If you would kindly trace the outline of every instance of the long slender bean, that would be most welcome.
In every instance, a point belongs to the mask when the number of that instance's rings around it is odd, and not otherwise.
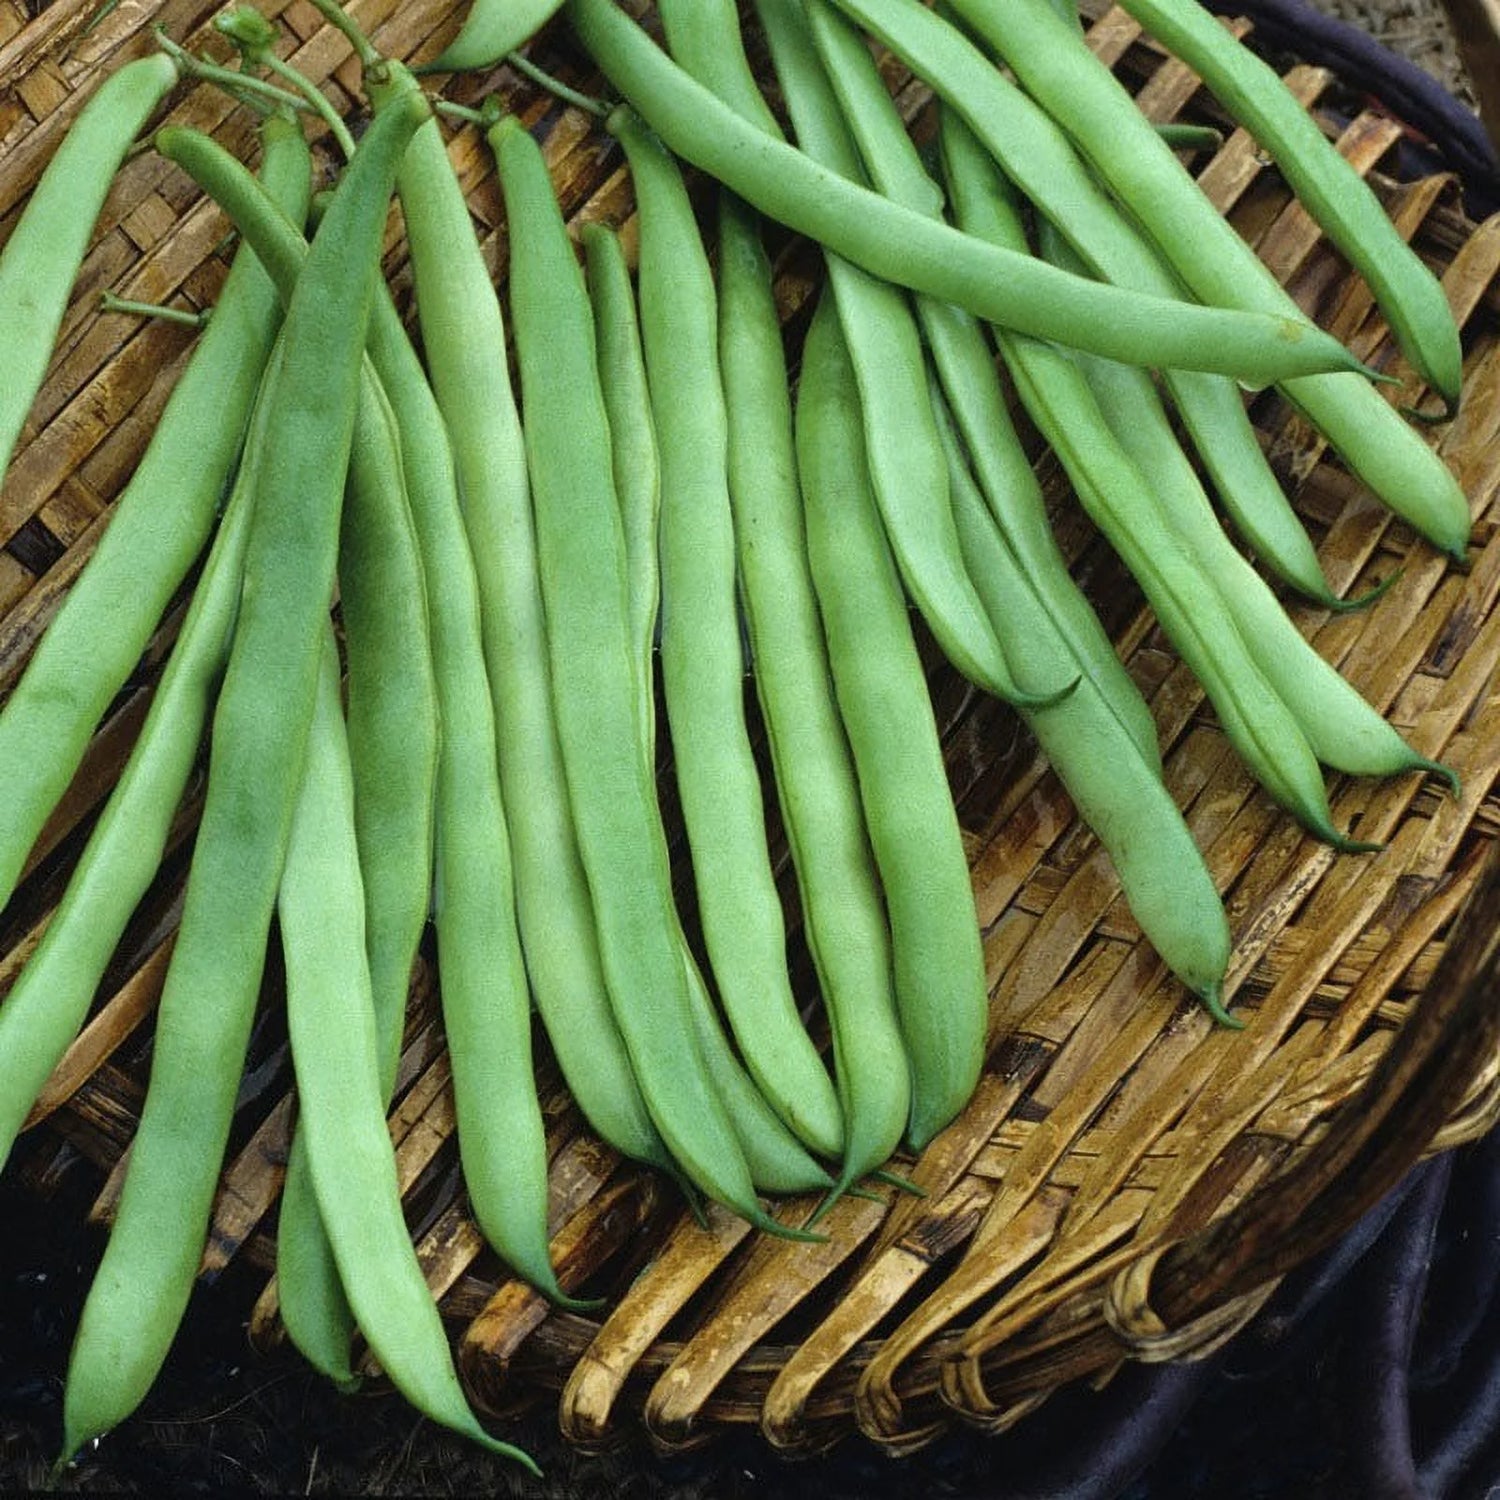
[[[1123,86],[1044,0],[951,0],[954,11],[1005,59],[1029,93],[1058,120],[1193,292],[1216,304],[1283,315],[1295,312],[1295,304],[1257,256],[1220,215],[1132,103]],[[1436,546],[1461,560],[1471,529],[1469,507],[1455,478],[1429,445],[1368,382],[1339,375],[1282,379],[1282,392],[1311,419],[1359,478]]]
[[[613,470],[620,507],[624,548],[628,633],[635,669],[638,745],[648,779],[654,774],[655,750],[654,638],[660,589],[656,541],[656,444],[633,292],[618,236],[600,226],[586,226],[584,236],[597,334],[601,389],[609,422]],[[722,1101],[755,1187],[766,1192],[799,1192],[831,1186],[832,1180],[770,1107],[728,1043],[704,980],[674,913],[674,925],[683,968],[692,1023],[708,1082]]]
[[[661,666],[677,776],[704,936],[717,989],[745,1062],[762,1093],[798,1136],[826,1156],[839,1152],[843,1132],[837,1095],[798,1014],[787,968],[785,925],[771,867],[761,790],[744,713],[743,658],[736,595],[734,534],[728,486],[728,426],[718,361],[717,303],[709,265],[680,173],[653,136],[631,124],[621,131],[635,187],[640,225],[639,288],[643,345],[662,463],[660,552],[662,597]]]
[[[742,119],[677,67],[612,0],[568,0],[567,13],[579,37],[614,83],[673,152],[713,175],[769,217],[814,238],[882,278],[956,302],[976,314],[1028,333],[1130,361],[1174,367],[1215,369],[1257,386],[1299,370],[1350,369],[1358,362],[1333,339],[1284,317],[1268,319],[1137,296],[1037,269],[842,179]]]
[[[657,532],[660,504],[660,464],[634,291],[623,246],[616,231],[596,221],[583,225],[580,236],[585,252],[587,286],[594,317],[600,387],[609,427],[612,469],[621,522],[625,562],[627,622],[638,679],[639,739],[647,748],[647,765],[654,765],[655,744],[654,653],[660,591],[657,552]]]
[[[909,1071],[897,1019],[889,932],[850,749],[839,715],[807,552],[784,356],[766,256],[754,216],[727,196],[720,206],[720,354],[730,415],[730,474],[742,592],[759,694],[804,914],[807,941],[817,970],[833,1037],[836,1076],[845,1124],[842,1187],[885,1161],[900,1140],[910,1109]]]
[[[838,701],[856,767],[867,829],[884,888],[890,920],[898,1011],[912,1074],[913,1098],[907,1137],[919,1149],[962,1107],[974,1089],[983,1060],[987,1003],[980,938],[967,864],[919,657],[910,631],[897,578],[870,494],[857,390],[833,304],[821,301],[804,349],[795,437],[806,510],[808,551]],[[979,974],[977,995],[969,978]]]
[[[316,703],[278,898],[280,932],[286,959],[288,1026],[301,1106],[300,1122],[321,1214],[355,1315],[385,1373],[420,1412],[538,1473],[529,1455],[488,1435],[469,1408],[452,1362],[446,1331],[409,1237],[385,1115],[385,1088],[365,932],[366,896],[361,879],[350,750],[340,706],[337,646],[330,626],[325,635]]]
[[[41,941],[0,1008],[0,1167],[46,1080],[78,1030],[129,917],[158,868],[170,826],[197,755],[227,651],[238,602],[252,488],[264,439],[264,400],[251,423],[250,446],[180,632],[138,738]]]
[[[214,318],[173,389],[141,460],[115,502],[109,526],[42,639],[0,715],[0,762],[9,768],[0,783],[0,905],[8,899],[40,830],[76,770],[92,734],[109,703],[136,664],[170,598],[203,548],[238,456],[251,407],[280,318],[275,291],[252,253],[237,253],[218,300]],[[310,190],[310,162],[301,129],[292,119],[273,116],[261,126],[265,184],[291,217],[303,220]],[[48,243],[49,260],[59,251]]]
[[[438,745],[438,709],[425,583],[403,472],[401,446],[395,417],[380,381],[371,375],[363,383],[356,418],[339,549],[338,576],[348,674],[347,738],[370,985],[382,1100],[389,1100],[397,1073],[412,966],[427,916],[432,886],[434,790]],[[355,1379],[347,1361],[354,1320],[346,1314],[333,1251],[317,1211],[303,1124],[299,1121],[292,1143],[278,1221],[277,1274],[281,1316],[291,1340],[314,1366],[344,1387]]]
[[[836,255],[828,255],[829,274],[861,394],[870,467],[884,522],[906,586],[949,659],[971,680],[1012,701],[1043,698],[1067,690],[1068,684],[1026,682],[994,633],[964,568],[947,492],[947,471],[927,396],[919,327],[904,293]],[[858,154],[815,54],[801,0],[758,0],[757,11],[803,152],[849,181],[864,181]]]
[[[0,346],[6,350],[6,379],[0,389],[0,480],[4,476],[26,417],[47,370],[71,291],[109,187],[135,138],[179,78],[176,62],[157,52],[130,62],[108,76],[87,100],[46,167],[0,255]]]
[[[1125,671],[1090,605],[1072,580],[1052,533],[1040,487],[1011,422],[991,351],[977,320],[954,305],[919,296],[916,305],[928,348],[974,464],[976,476],[1007,544],[1021,565],[1022,586],[1032,590],[1072,646],[1071,657],[1053,656],[1055,668],[1089,674],[1148,762],[1160,766],[1156,727],[1146,704]],[[878,73],[868,47],[843,17],[825,0],[808,0],[806,11],[812,35],[864,161],[882,191],[923,213],[940,214],[943,194],[927,172]],[[1006,639],[1029,641],[1024,632]]]
[[[1228,32],[1204,7],[1179,0],[1123,0],[1123,8],[1201,77],[1218,100],[1276,162],[1302,205],[1369,283],[1409,359],[1452,409],[1457,405],[1462,379],[1462,352],[1458,330],[1439,283],[1398,231],[1367,183],[1332,145],[1274,70]]]
[[[253,1013],[312,709],[323,627],[334,575],[342,484],[350,446],[371,288],[396,165],[429,108],[415,97],[372,127],[337,189],[287,313],[282,370],[267,419],[276,441],[256,484],[240,614],[215,715],[206,802],[186,891],[183,919],[161,999],[147,1093],[110,1241],[86,1302],[70,1361],[64,1408],[64,1453],[69,1454],[131,1412],[155,1377],[185,1307],[200,1258]]]
[[[433,390],[449,433],[465,527],[474,562],[509,848],[508,871],[494,858],[489,873],[509,886],[495,891],[496,904],[515,911],[491,939],[488,963],[461,957],[479,986],[444,987],[466,1184],[485,1235],[513,1267],[556,1300],[562,1297],[547,1255],[545,1134],[532,1071],[527,977],[533,991],[575,1016],[571,994],[600,984],[600,969],[593,961],[594,922],[568,803],[556,728],[524,440],[507,369],[501,309],[436,122],[416,135],[397,179],[417,287],[418,310]],[[377,115],[417,87],[409,72],[393,62],[378,80],[366,73]],[[444,864],[443,891],[463,873]]]
[[[1085,822],[1109,854],[1135,919],[1167,966],[1221,1020],[1227,1019],[1220,1000],[1231,947],[1227,916],[1203,857],[1161,776],[1159,761],[1145,756],[1093,681],[1085,676],[1074,694],[1052,706],[1023,710],[1023,716]],[[1004,544],[974,478],[967,473],[957,432],[944,422],[945,441],[954,472],[955,515],[974,576],[997,621],[1028,641],[1029,649],[1066,653],[1069,648],[1050,618],[1036,608],[1015,558]]]

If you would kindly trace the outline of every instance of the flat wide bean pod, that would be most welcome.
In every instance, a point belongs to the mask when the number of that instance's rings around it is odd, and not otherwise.
[[[240,612],[215,715],[207,794],[185,897],[183,918],[160,1002],[150,1076],[114,1228],[86,1303],[70,1360],[64,1407],[64,1452],[68,1455],[133,1411],[157,1373],[186,1306],[201,1255],[253,1015],[314,700],[324,624],[333,582],[343,481],[351,439],[372,283],[397,163],[417,125],[431,114],[424,100],[415,97],[370,130],[333,196],[286,317],[282,368],[266,419],[277,440],[256,484]]]
[[[131,61],[109,75],[86,103],[43,172],[0,256],[0,347],[6,351],[6,375],[0,386],[0,480],[4,475],[27,414],[46,372],[70,294],[107,192],[134,139],[178,79],[176,62],[161,52]]]
[[[612,0],[568,0],[567,14],[584,44],[613,82],[672,151],[711,174],[768,216],[814,238],[883,279],[951,301],[1007,327],[1130,362],[1220,371],[1257,387],[1298,372],[1355,369],[1359,364],[1337,341],[1296,319],[1239,314],[1135,295],[1036,266],[911,212],[830,172],[740,117],[673,63]]]

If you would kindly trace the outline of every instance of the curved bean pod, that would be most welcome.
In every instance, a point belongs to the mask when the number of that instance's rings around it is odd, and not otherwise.
[[[971,680],[1009,701],[1040,700],[1067,690],[1067,683],[1022,685],[967,576],[953,522],[941,446],[927,396],[919,327],[905,293],[836,255],[827,256],[828,271],[861,397],[870,470],[886,530],[906,586],[948,658]],[[847,181],[864,181],[859,158],[814,50],[801,0],[758,0],[757,11],[803,152]]]
[[[953,9],[1007,61],[1029,93],[1059,121],[1188,286],[1207,302],[1276,314],[1295,312],[1295,304],[1257,256],[1215,209],[1131,101],[1123,86],[1044,0],[953,0]],[[1470,533],[1469,505],[1451,472],[1430,446],[1368,382],[1338,374],[1281,379],[1283,393],[1320,429],[1356,475],[1388,505],[1442,550],[1462,560]]]
[[[0,479],[4,475],[28,412],[45,375],[70,294],[108,190],[133,141],[179,77],[177,64],[163,53],[155,53],[131,61],[108,76],[79,112],[40,178],[0,256],[0,347],[6,350],[7,376],[0,390]]]
[[[490,68],[521,46],[546,23],[561,6],[562,0],[473,0],[459,33],[438,56],[417,71],[423,72],[454,71]]]
[[[654,641],[659,590],[656,539],[656,445],[632,286],[617,235],[600,225],[586,225],[583,232],[594,311],[602,393],[609,422],[614,476],[620,505],[625,556],[628,632],[635,664],[639,744],[648,779],[655,773]],[[756,1189],[773,1192],[798,1192],[831,1186],[832,1180],[770,1107],[728,1044],[698,966],[679,926],[677,933],[693,1025],[709,1083],[723,1102]]]
[[[797,454],[806,511],[808,557],[823,623],[836,694],[856,767],[870,840],[883,885],[890,922],[898,1013],[912,1075],[912,1103],[907,1136],[918,1150],[967,1102],[978,1080],[984,1054],[987,1006],[982,950],[969,873],[921,664],[912,639],[900,586],[869,490],[858,396],[833,305],[822,299],[804,347],[796,429]]]
[[[838,1153],[843,1133],[838,1097],[798,1013],[788,974],[783,913],[771,868],[761,791],[744,712],[743,658],[736,594],[734,533],[728,485],[728,424],[719,369],[717,303],[709,265],[680,173],[656,139],[632,122],[619,129],[635,187],[640,227],[639,288],[643,345],[662,464],[660,551],[662,604],[661,667],[677,777],[706,946],[720,998],[747,1067],[762,1093],[799,1138],[826,1156]]]
[[[316,702],[278,897],[279,924],[286,965],[288,1027],[301,1110],[299,1120],[321,1215],[355,1316],[384,1372],[419,1411],[487,1448],[539,1473],[529,1455],[488,1435],[469,1408],[453,1365],[447,1334],[409,1237],[385,1115],[387,1095],[367,953],[366,896],[361,878],[350,749],[341,708],[337,644],[330,626],[325,635]]]
[[[1092,679],[1085,677],[1074,694],[1054,705],[1021,712],[1084,821],[1109,853],[1135,920],[1168,967],[1220,1020],[1226,1020],[1221,998],[1232,942],[1224,907],[1193,836],[1161,778],[1159,761],[1145,757]],[[976,482],[966,473],[957,434],[945,424],[947,447],[954,471],[955,514],[971,569],[999,627],[1012,630],[1038,652],[1068,653],[1068,646],[1024,586],[1024,575],[1001,538]]]
[[[0,905],[8,899],[40,830],[67,787],[109,702],[138,662],[154,627],[206,541],[241,448],[244,430],[281,317],[274,289],[252,253],[237,253],[208,327],[174,388],[141,459],[116,501],[108,529],[42,639],[0,715],[0,762],[9,768],[0,783]],[[300,124],[274,115],[261,126],[266,187],[299,223],[305,218],[310,188],[310,161]],[[48,260],[59,252],[48,243]]]
[[[247,454],[181,629],[138,738],[41,941],[0,1008],[0,1168],[44,1084],[82,1024],[110,958],[135,907],[157,871],[173,819],[196,759],[228,648],[239,597],[257,455],[266,439],[262,400],[252,421]]]
[[[1144,473],[1149,473],[1163,515],[1212,581],[1253,657],[1300,725],[1316,757],[1327,766],[1350,774],[1387,776],[1422,770],[1446,777],[1455,793],[1458,787],[1453,772],[1411,749],[1400,734],[1305,639],[1267,586],[1225,536],[1192,467],[1180,448],[1148,375],[1142,384],[1126,366],[1079,356],[1083,372],[1117,440]]]
[[[1070,643],[1071,655],[1052,654],[1051,666],[1088,674],[1148,763],[1161,767],[1156,727],[1149,709],[1123,667],[1091,606],[1073,581],[1051,531],[1040,486],[1015,433],[995,367],[994,356],[976,319],[953,305],[918,296],[917,309],[938,375],[975,467],[976,476],[1006,544],[1020,564],[1020,577]],[[884,85],[865,42],[825,0],[808,0],[806,11],[815,43],[863,158],[882,191],[921,212],[940,215],[943,194],[927,172]],[[1036,658],[1023,632],[1001,638],[1027,643],[1027,657]],[[999,615],[988,610],[997,632]],[[951,457],[945,453],[945,466],[952,475]]]
[[[1233,118],[1243,125],[1274,160],[1308,212],[1368,282],[1412,364],[1446,401],[1451,413],[1457,406],[1462,380],[1462,352],[1458,330],[1439,282],[1399,233],[1370,187],[1333,146],[1269,65],[1236,39],[1202,6],[1177,0],[1122,0],[1122,8],[1199,75]]]
[[[188,1300],[201,1254],[253,1014],[311,715],[336,555],[342,485],[351,438],[373,276],[397,163],[429,107],[415,97],[371,128],[337,188],[286,315],[281,375],[271,393],[267,422],[279,438],[256,483],[240,613],[216,710],[205,807],[188,880],[182,923],[161,998],[149,1082],[113,1231],[85,1306],[70,1360],[64,1407],[64,1453],[68,1455],[131,1412],[154,1379]]]
[[[969,129],[967,155],[989,153],[1021,191],[1038,204],[1100,278],[1125,288],[1162,297],[1182,297],[1181,284],[1162,263],[1158,254],[1104,192],[1063,131],[955,27],[930,10],[898,0],[833,0],[810,11],[826,48],[838,33],[831,23],[831,5],[870,32],[932,86]],[[1226,506],[1268,565],[1309,596],[1331,605],[1336,602],[1305,530],[1265,458],[1236,384],[1225,378],[1193,371],[1167,370],[1163,377]],[[848,111],[857,103],[835,76]],[[853,57],[846,39],[842,52]]]
[[[1355,368],[1358,362],[1332,338],[1282,316],[1266,318],[1138,296],[1033,266],[849,183],[741,118],[674,64],[612,0],[568,0],[567,13],[580,39],[615,84],[673,152],[710,173],[767,216],[817,240],[878,276],[959,304],[978,315],[1024,332],[1141,364],[1213,369],[1257,386],[1298,371]]]

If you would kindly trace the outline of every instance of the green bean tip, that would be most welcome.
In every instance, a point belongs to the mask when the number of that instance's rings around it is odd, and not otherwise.
[[[1388,592],[1401,577],[1404,569],[1397,568],[1389,575],[1364,593],[1350,599],[1343,599],[1330,592],[1314,596],[1317,601],[1334,613],[1350,613],[1369,608]]]
[[[821,1204],[809,1219],[806,1227],[798,1227],[785,1224],[763,1210],[743,1215],[753,1227],[775,1237],[796,1242],[820,1244],[827,1243],[827,1236],[816,1232],[811,1228],[825,1208]]]
[[[1220,1025],[1230,1030],[1244,1030],[1247,1025],[1246,1020],[1233,1014],[1224,1006],[1221,986],[1217,981],[1196,991],[1199,999],[1213,1020]]]
[[[1426,757],[1419,757],[1415,759],[1414,768],[1438,778],[1444,782],[1450,796],[1456,801],[1462,796],[1462,781],[1457,771],[1442,762]]]
[[[926,1189],[906,1176],[886,1169],[879,1169],[868,1174],[871,1179],[892,1187],[903,1193],[920,1198],[928,1197]]]

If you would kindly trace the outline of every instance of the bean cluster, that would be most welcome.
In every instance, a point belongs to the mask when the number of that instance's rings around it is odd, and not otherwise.
[[[0,1007],[0,1163],[85,1016],[110,956],[158,866],[205,730],[209,783],[118,1217],[79,1327],[66,1389],[64,1456],[129,1415],[160,1369],[198,1267],[275,914],[300,1111],[277,1234],[280,1311],[293,1340],[330,1379],[351,1383],[354,1332],[421,1411],[525,1463],[470,1412],[409,1238],[386,1127],[415,946],[434,926],[464,1179],[475,1219],[504,1260],[557,1304],[576,1307],[548,1261],[546,1143],[530,1058],[533,1003],[578,1103],[603,1139],[776,1235],[819,1237],[770,1211],[760,1194],[853,1191],[903,1143],[921,1150],[968,1101],[986,1054],[987,983],[970,882],[907,602],[970,680],[1016,705],[1113,860],[1141,927],[1173,972],[1221,1018],[1231,934],[1214,882],[1165,786],[1153,717],[1065,565],[1008,406],[1007,383],[1136,578],[1250,770],[1308,830],[1342,849],[1365,848],[1332,824],[1321,767],[1368,775],[1434,770],[1314,652],[1220,525],[1166,401],[1243,538],[1286,585],[1343,609],[1260,450],[1236,385],[1277,382],[1367,485],[1437,546],[1462,558],[1470,512],[1451,475],[1343,347],[1312,326],[1197,190],[1172,149],[1089,52],[1065,0],[755,0],[785,113],[772,112],[747,66],[733,0],[659,0],[664,50],[613,0],[566,0],[567,18],[622,100],[594,109],[627,158],[639,216],[635,281],[615,231],[589,225],[579,265],[536,140],[495,108],[472,112],[497,161],[509,229],[509,332],[431,106],[411,70],[380,56],[332,0],[315,1],[358,52],[374,120],[357,147],[325,98],[276,55],[276,30],[251,9],[219,18],[246,66],[222,70],[172,45],[123,67],[89,99],[0,255],[0,472],[42,378],[96,215],[131,142],[184,74],[210,78],[263,113],[259,178],[201,133],[168,125],[153,143],[221,204],[242,239],[220,300],[103,540],[0,714],[0,892],[8,897],[101,716],[196,558],[207,560],[141,735],[37,951]],[[1367,278],[1411,362],[1452,413],[1462,374],[1457,332],[1437,284],[1275,77],[1187,0],[1124,0],[1125,8],[1193,66],[1279,163],[1316,219]],[[794,995],[743,686],[747,647],[832,1052],[817,1048]],[[828,260],[792,394],[760,216],[819,240]],[[435,70],[493,65],[560,6],[479,0]],[[681,922],[654,773],[660,685],[702,931],[701,952]],[[871,37],[929,84],[941,103],[933,153],[917,149],[875,65]],[[420,359],[378,269],[391,193],[400,197],[414,278]],[[311,205],[309,150],[293,108],[318,111],[349,159],[331,195]],[[708,255],[677,157],[718,178],[716,263]]]

